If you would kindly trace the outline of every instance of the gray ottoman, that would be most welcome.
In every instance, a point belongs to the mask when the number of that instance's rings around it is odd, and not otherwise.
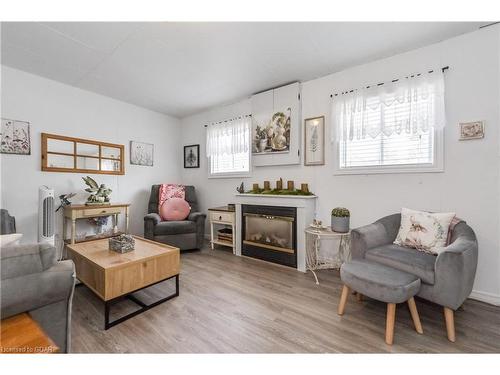
[[[364,260],[353,260],[343,264],[340,270],[341,279],[344,284],[338,309],[338,314],[343,315],[347,298],[351,289],[358,293],[358,299],[363,295],[387,303],[386,332],[386,343],[390,345],[393,344],[396,303],[407,302],[417,332],[422,334],[423,332],[415,302],[414,297],[419,291],[421,282],[419,278],[411,274],[394,269],[384,265],[363,259]]]

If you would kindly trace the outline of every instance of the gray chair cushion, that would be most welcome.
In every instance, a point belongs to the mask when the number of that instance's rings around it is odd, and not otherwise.
[[[343,264],[340,271],[342,282],[354,290],[371,298],[388,303],[401,303],[406,301],[418,293],[420,286],[420,279],[414,275],[374,262],[366,260],[353,260]]]
[[[391,244],[373,248],[366,251],[365,258],[397,269],[406,272],[413,274],[419,277],[422,282],[433,285],[435,279],[434,274],[435,264],[437,257],[434,255],[424,253],[415,249],[398,246],[398,245]]]
[[[24,245],[19,245],[4,247],[0,249],[1,269],[1,280],[4,280],[30,274],[39,273],[52,267],[57,262],[56,255],[56,248],[47,244],[26,244]]]
[[[196,222],[185,220],[183,221],[163,221],[154,226],[154,235],[170,235],[191,233],[195,233],[197,230]]]

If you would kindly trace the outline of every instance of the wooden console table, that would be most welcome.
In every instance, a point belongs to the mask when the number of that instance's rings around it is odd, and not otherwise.
[[[75,240],[76,234],[76,221],[79,219],[86,219],[98,217],[109,216],[113,216],[113,227],[117,226],[118,220],[118,216],[120,213],[124,213],[125,219],[125,233],[128,233],[129,229],[129,203],[122,204],[96,205],[71,205],[64,207],[63,232],[62,231],[63,242],[66,238],[66,226],[67,220],[71,220],[71,232],[70,243],[74,245],[77,241]]]
[[[1,321],[0,346],[0,353],[9,354],[46,354],[59,352],[59,348],[55,344],[45,333],[36,321],[27,313],[21,313]]]

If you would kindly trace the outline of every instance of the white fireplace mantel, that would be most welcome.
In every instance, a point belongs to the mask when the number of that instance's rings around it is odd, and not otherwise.
[[[308,196],[290,195],[251,194],[244,193],[235,195],[236,227],[236,243],[235,254],[241,257],[241,246],[242,240],[241,236],[242,216],[242,205],[261,205],[276,206],[293,207],[297,208],[297,271],[306,272],[305,228],[312,222],[315,217],[317,196],[313,195]]]

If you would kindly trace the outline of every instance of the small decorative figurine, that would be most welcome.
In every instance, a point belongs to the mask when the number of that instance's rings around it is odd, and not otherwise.
[[[68,194],[64,194],[59,196],[60,201],[60,205],[59,206],[56,210],[55,212],[58,212],[60,209],[65,207],[66,206],[71,205],[71,201],[68,200],[76,195],[76,193],[70,193]]]
[[[239,187],[236,188],[237,192],[241,194],[245,193],[244,192],[244,183],[242,182]]]
[[[110,194],[112,190],[106,187],[104,184],[98,185],[96,181],[89,176],[85,177],[82,177],[85,183],[89,187],[84,190],[91,193],[87,200],[86,205],[97,205],[110,204]]]

